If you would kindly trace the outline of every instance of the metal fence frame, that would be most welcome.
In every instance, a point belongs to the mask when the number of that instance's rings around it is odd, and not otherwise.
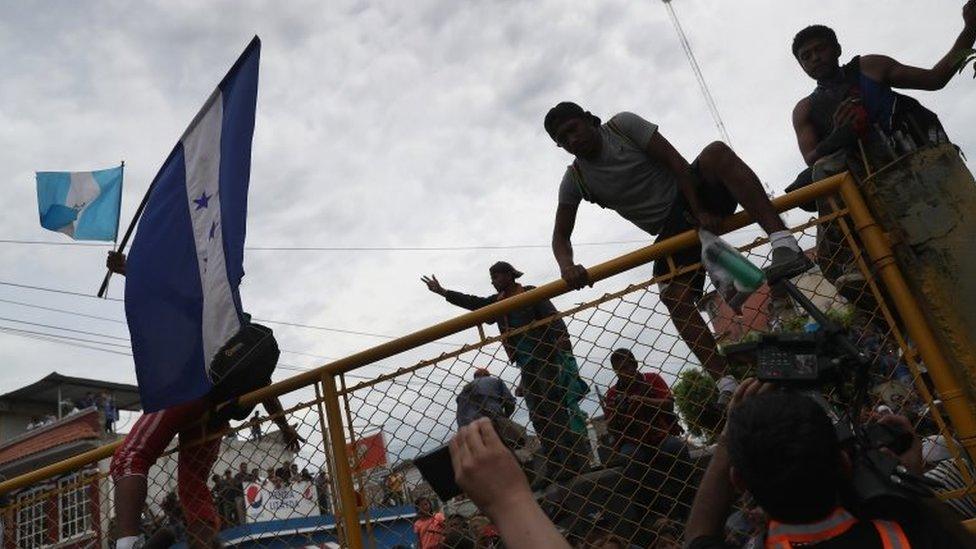
[[[557,280],[505,300],[348,356],[245,395],[240,400],[245,404],[252,404],[314,385],[317,398],[311,403],[302,403],[300,407],[316,406],[323,437],[321,448],[334,475],[331,479],[334,510],[341,537],[349,547],[363,547],[360,510],[357,506],[354,475],[345,456],[348,443],[346,429],[352,423],[347,396],[355,389],[394,378],[431,362],[443,359],[446,355],[347,387],[343,374],[477,326],[481,335],[480,343],[465,346],[450,354],[467,352],[499,338],[485,338],[481,325],[509,312],[572,291],[563,280]],[[896,263],[889,239],[870,213],[852,177],[845,172],[772,200],[777,212],[787,211],[819,198],[839,196],[843,202],[841,214],[848,214],[864,250],[854,249],[856,259],[863,269],[873,274],[883,286],[915,347],[916,359],[924,362],[942,402],[957,441],[972,461],[976,463],[976,404],[968,400],[957,371],[952,369]],[[588,268],[590,282],[597,282],[672,254],[697,242],[697,234],[692,230]],[[118,441],[0,483],[0,495],[91,465],[111,456],[122,441]],[[739,229],[752,222],[744,211],[724,220],[723,232]],[[945,421],[936,413],[935,421],[945,430]],[[891,312],[882,304],[882,312],[891,322]],[[919,391],[931,401],[931,396],[923,386]],[[976,491],[971,485],[963,494]],[[671,262],[671,275],[678,272]]]

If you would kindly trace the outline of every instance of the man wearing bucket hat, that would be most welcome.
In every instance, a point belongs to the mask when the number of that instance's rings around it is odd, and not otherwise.
[[[813,266],[773,208],[757,176],[726,144],[719,142],[708,144],[691,164],[664,138],[656,125],[633,113],[621,112],[602,125],[599,118],[574,103],[563,102],[550,109],[545,118],[544,127],[556,144],[576,158],[564,173],[559,189],[552,247],[563,278],[573,288],[581,288],[589,282],[586,270],[574,261],[571,238],[580,201],[586,200],[611,209],[661,241],[697,226],[718,234],[724,217],[731,215],[740,203],[769,235],[772,248],[772,263],[765,271],[770,282],[795,277]],[[661,297],[679,333],[706,370],[720,377],[725,369],[725,361],[716,351],[715,340],[695,304],[703,293],[704,274],[701,268],[669,280],[661,289]],[[679,268],[700,262],[701,248],[696,246],[679,251],[671,256]],[[664,276],[669,270],[667,262],[660,260],[654,266],[654,276]]]
[[[522,332],[506,335],[538,320],[548,318],[559,313],[549,299],[510,312],[495,320],[503,337],[502,343],[508,359],[520,368],[522,376],[521,384],[532,423],[541,444],[546,468],[545,478],[549,481],[567,479],[586,471],[589,461],[590,449],[585,424],[585,416],[578,405],[589,389],[579,376],[578,367],[570,344],[568,331],[562,319],[556,319],[546,324]],[[421,277],[429,290],[445,297],[449,303],[471,310],[475,310],[530,290],[534,286],[523,286],[516,281],[524,274],[507,262],[499,261],[490,267],[491,282],[497,293],[487,297],[480,297],[444,289],[434,275]]]

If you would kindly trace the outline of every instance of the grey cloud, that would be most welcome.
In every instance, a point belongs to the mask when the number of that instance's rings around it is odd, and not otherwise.
[[[128,161],[123,220],[127,222],[150,179],[195,112],[252,34],[260,34],[264,43],[253,165],[248,242],[255,245],[446,245],[546,243],[549,239],[557,182],[570,159],[550,142],[540,125],[544,111],[561,98],[577,99],[602,116],[629,109],[655,121],[682,152],[691,157],[717,135],[664,11],[658,2],[425,2],[262,3],[210,2],[5,4],[0,7],[0,149],[10,214],[0,219],[0,238],[59,238],[38,229],[32,175],[35,169],[88,169]],[[921,19],[913,2],[866,3],[797,1],[720,3],[691,0],[675,2],[738,150],[779,191],[801,165],[789,123],[789,109],[811,86],[787,52],[793,31],[816,19],[838,26],[848,52],[889,51],[909,63],[935,62],[961,25],[957,7],[929,8]],[[453,288],[488,294],[487,266],[501,257],[519,265],[532,283],[544,283],[559,274],[547,248],[431,253],[250,252],[246,259],[244,306],[259,317],[400,335],[461,313],[425,289],[417,278],[432,271]],[[0,389],[8,389],[52,371],[134,381],[131,359],[0,335],[3,364],[19,372],[0,379]],[[0,279],[93,292],[103,274],[104,249],[27,248],[1,245]],[[942,115],[951,134],[967,150],[976,146],[969,79],[958,79],[944,91],[921,99]],[[341,357],[383,340],[276,326],[284,348]],[[613,214],[587,205],[581,210],[576,240],[595,241],[648,238]],[[123,319],[122,304],[0,288],[0,296]],[[563,308],[650,275],[646,267],[555,302]],[[589,265],[630,249],[619,246],[577,249],[578,258]],[[369,369],[374,372],[407,364],[444,350],[430,346]],[[0,313],[30,320],[50,317],[0,304]],[[584,367],[593,372],[603,350],[584,350],[591,360]],[[304,366],[324,362],[311,357],[289,356],[287,361]],[[62,315],[54,320],[77,328],[85,323]],[[124,326],[103,325],[103,333],[124,334]],[[121,281],[113,282],[113,296],[121,296]],[[473,341],[473,330],[452,339]],[[674,342],[657,341],[655,353]],[[904,41],[908,32],[926,39]]]

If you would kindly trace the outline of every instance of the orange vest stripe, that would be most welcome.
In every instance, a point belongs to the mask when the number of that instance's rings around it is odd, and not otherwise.
[[[901,527],[896,523],[890,521],[878,520],[873,520],[872,522],[881,538],[884,549],[910,549],[911,546]]]
[[[826,541],[841,535],[855,525],[858,521],[844,509],[838,507],[831,515],[824,520],[808,524],[783,524],[776,521],[770,521],[765,542],[766,549],[791,549],[794,543],[809,544]],[[896,522],[881,520],[871,520],[878,534],[884,549],[910,549],[911,546],[902,528]]]
[[[852,515],[842,508],[838,507],[825,519],[814,523],[804,524],[785,524],[775,521],[770,521],[767,532],[766,545],[767,549],[789,548],[793,542],[806,543],[814,543],[827,540],[843,534],[858,522]]]

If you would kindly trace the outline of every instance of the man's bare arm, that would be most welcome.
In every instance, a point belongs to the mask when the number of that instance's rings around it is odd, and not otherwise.
[[[815,127],[810,119],[810,102],[809,98],[804,98],[798,102],[793,111],[792,120],[799,148],[804,160],[808,166],[814,164],[821,156],[817,149],[819,139]]]
[[[731,465],[725,442],[727,431],[723,430],[714,454],[711,459],[696,493],[686,525],[685,538],[690,541],[702,536],[718,536],[722,534],[725,521],[731,511],[735,496],[735,490],[732,484],[730,471]],[[757,394],[768,392],[774,388],[773,384],[761,383],[751,378],[743,381],[735,391],[728,408],[728,414],[743,401]]]
[[[957,71],[961,53],[976,44],[976,0],[970,0],[963,6],[963,17],[965,24],[963,29],[950,49],[934,66],[928,69],[906,65],[884,55],[864,55],[861,60],[861,71],[872,79],[895,88],[927,90],[931,91],[943,89]]]
[[[575,225],[578,205],[559,204],[556,211],[552,242],[552,248],[554,256],[559,266],[562,278],[575,290],[587,285],[588,279],[585,269],[580,265],[575,264],[571,238]]]
[[[513,454],[501,441],[489,420],[482,418],[461,428],[450,443],[450,455],[457,483],[475,504],[498,528],[505,546],[514,549],[571,549],[569,544],[535,501],[527,480]]]

